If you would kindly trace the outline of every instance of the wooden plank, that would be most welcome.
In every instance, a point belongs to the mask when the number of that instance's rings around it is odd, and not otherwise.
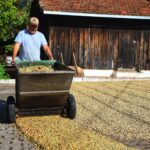
[[[132,62],[134,58],[133,50],[132,45],[132,33],[133,31],[132,30],[128,30],[128,38],[127,45],[128,49],[126,50],[128,50],[126,54],[127,55],[126,62],[126,68],[132,68],[133,66]]]
[[[54,57],[56,60],[58,56],[57,52],[56,48],[57,50],[57,45],[58,41],[57,36],[58,32],[58,28],[57,27],[53,27],[54,30],[53,35],[53,47],[54,53],[53,52],[54,56]]]
[[[110,65],[111,63],[109,59],[109,46],[108,48],[109,42],[109,38],[108,34],[109,36],[109,31],[107,29],[105,32],[105,49],[106,63],[106,68],[109,69],[110,69]]]
[[[113,69],[115,71],[117,71],[118,65],[117,67],[118,63],[118,43],[119,39],[118,41],[118,35],[117,34],[118,34],[117,32],[115,36],[114,39],[114,51],[113,49],[114,53],[113,60],[114,64]]]
[[[89,64],[89,67],[93,69],[94,67],[94,28],[90,28],[90,50],[89,61],[90,59],[88,66]]]
[[[131,29],[131,34],[130,47],[131,53],[130,66],[132,68],[134,68],[135,54],[134,41],[134,33],[137,31],[132,31]]]
[[[98,40],[98,36],[99,36],[98,32],[98,28],[95,28],[94,31],[94,38],[93,36],[94,40],[94,68],[97,69],[99,68],[98,55],[98,47],[99,49]]]
[[[128,36],[127,31],[124,30],[122,36],[122,48],[123,62],[123,68],[126,68],[126,64],[127,66],[126,61],[126,59],[127,47],[128,49],[127,44],[127,40]]]
[[[98,58],[97,62],[98,60],[98,65],[99,65],[98,69],[101,68],[100,55],[101,46],[100,45],[101,41],[100,40],[100,32],[101,34],[100,30],[101,32],[100,27],[97,31],[98,35],[98,44],[97,53],[98,57],[97,60]]]
[[[51,49],[52,53],[54,53],[53,44],[53,35],[54,31],[53,27],[49,27],[49,48]]]
[[[123,68],[123,53],[122,46],[122,42],[123,38],[122,40],[123,35],[123,31],[122,30],[118,30],[118,44],[119,42],[118,49],[118,54],[117,67],[119,68]],[[114,30],[113,33],[114,34],[117,32]]]
[[[106,58],[105,53],[105,31],[106,30],[102,29],[102,40],[101,38],[102,42],[101,40],[102,44],[102,46],[101,44],[102,48],[101,51],[102,49],[101,53],[102,55],[101,56],[102,60],[102,64],[103,66],[101,67],[105,68],[105,63],[106,65],[105,60],[105,56]]]
[[[148,45],[148,52],[147,53],[149,59],[150,57],[150,32],[149,30],[149,34]]]
[[[148,45],[147,54],[147,58],[146,69],[149,70],[150,68],[150,31],[148,31]]]
[[[79,65],[80,60],[79,49],[79,40],[80,42],[79,34],[80,36],[79,32],[79,28],[76,27],[75,30],[75,35],[76,39],[75,44],[76,56],[76,60],[79,62],[77,64]]]
[[[109,51],[108,53],[110,53],[109,56],[109,58],[111,62],[111,69],[113,69],[113,55],[114,51],[113,53],[114,48],[113,50],[114,44],[114,34],[116,34],[116,31],[111,29],[109,31],[109,43],[108,47]]]
[[[57,38],[58,38],[57,53],[58,53],[59,61],[61,61],[62,62],[62,59],[64,59],[64,45],[66,45],[64,43],[65,42],[65,38],[64,37],[65,35],[64,34],[66,34],[64,33],[64,27],[59,27],[59,31],[58,31],[59,33],[58,33],[58,37]],[[61,56],[62,55],[62,56]],[[62,57],[62,58],[61,58]]]
[[[136,33],[136,39],[137,37],[136,44],[135,57],[135,67],[138,72],[139,68],[138,70],[139,63],[139,59],[140,49],[140,33],[138,30]]]
[[[144,32],[144,43],[143,47],[144,45],[143,50],[143,62],[142,69],[147,69],[146,64],[147,64],[148,56],[147,58],[148,46],[149,32],[147,30],[142,32]]]
[[[85,44],[84,41],[85,43],[84,34],[84,30],[85,32],[84,28],[79,28],[79,66],[82,67],[83,67],[84,55],[85,48]]]
[[[102,29],[99,29],[99,30],[98,34],[99,32],[98,38],[99,50],[98,54],[99,58],[99,68],[103,69],[101,68],[103,68],[103,63],[102,50],[103,47],[102,46],[103,34]]]
[[[66,26],[64,29],[65,34],[64,37],[64,43],[65,41],[64,46],[64,63],[67,65],[69,65],[69,61],[68,57],[69,51],[69,39],[70,37],[69,30]]]
[[[108,69],[108,33],[107,29],[104,29],[104,35],[103,40],[104,38],[103,43],[103,57],[104,67]]]
[[[143,62],[143,58],[144,50],[143,52],[144,48],[143,50],[144,46],[144,33],[141,29],[141,33],[140,44],[140,48],[139,52],[140,50],[139,60],[140,68],[142,66]]]
[[[88,52],[87,59],[87,65],[89,69],[91,66],[91,55],[90,42],[91,34],[91,30],[89,26],[88,31],[88,50],[87,54]]]
[[[108,34],[107,32],[108,40],[107,38],[108,42],[107,40],[108,44],[108,47],[107,45],[108,49],[108,53],[107,51],[108,55],[107,58],[108,56],[108,69],[111,69],[112,64],[111,55],[111,49],[110,45],[111,47],[110,42],[110,29],[108,29]]]
[[[84,38],[85,40],[84,41],[85,45],[84,58],[84,68],[88,68],[88,58],[89,52],[88,54],[89,50],[89,28],[85,28],[84,34]]]
[[[68,53],[69,65],[73,65],[72,54],[72,28],[69,28],[69,49]]]
[[[100,52],[101,56],[100,54],[101,63],[101,67],[104,68],[105,68],[104,65],[105,67],[105,62],[104,49],[104,32],[105,31],[101,30],[101,38],[100,36],[101,44],[101,50]]]
[[[136,42],[134,38],[135,38],[135,34],[136,30],[134,31],[131,30],[130,32],[131,32],[130,46],[130,52],[131,50],[130,56],[131,54],[130,61],[130,67],[133,68],[134,68],[135,58],[135,46],[134,48],[135,42]]]

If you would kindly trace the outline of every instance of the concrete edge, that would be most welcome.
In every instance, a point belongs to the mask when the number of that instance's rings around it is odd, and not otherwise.
[[[90,82],[105,81],[125,81],[129,80],[127,81],[136,80],[150,80],[150,77],[124,77],[120,78],[122,77],[118,78],[120,77],[114,78],[100,77],[74,77],[72,82]],[[15,79],[1,79],[0,82],[0,84],[15,84]]]
[[[74,77],[73,80],[73,82],[93,82],[102,81],[100,82],[107,81],[126,81],[129,80],[127,81],[136,80],[150,80],[150,78],[137,78],[133,77],[119,78],[108,78],[94,77]]]
[[[0,79],[0,84],[15,84],[15,79]]]

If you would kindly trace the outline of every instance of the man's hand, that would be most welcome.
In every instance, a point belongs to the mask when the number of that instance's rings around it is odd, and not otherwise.
[[[11,65],[15,66],[13,65],[15,65],[15,60],[13,58],[11,61]]]
[[[14,65],[15,65],[15,59],[16,57],[21,44],[19,43],[15,43],[13,47],[13,52],[11,64]]]
[[[54,58],[52,57],[47,58],[50,60],[54,60]]]

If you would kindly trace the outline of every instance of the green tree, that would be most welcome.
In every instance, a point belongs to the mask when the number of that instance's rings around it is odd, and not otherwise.
[[[8,39],[13,38],[20,29],[26,26],[26,23],[29,16],[30,10],[29,12],[30,7],[29,7],[29,3],[25,3],[28,4],[28,5],[20,5],[22,1],[23,0],[0,0],[0,41],[4,41]]]
[[[7,74],[5,69],[5,65],[1,64],[0,65],[0,79],[9,79],[10,78],[8,74]]]

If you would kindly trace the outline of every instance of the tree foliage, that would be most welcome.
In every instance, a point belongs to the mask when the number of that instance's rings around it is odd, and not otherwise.
[[[18,31],[19,30],[24,27],[25,27],[27,19],[28,19],[29,15],[29,3],[26,3],[26,5],[23,3],[21,3],[25,1],[22,0],[0,0],[0,41],[4,41],[6,40],[14,37]],[[30,2],[26,0],[25,2],[26,2]]]
[[[0,64],[0,79],[9,79],[10,78],[8,74],[6,73],[5,66],[4,64]]]

